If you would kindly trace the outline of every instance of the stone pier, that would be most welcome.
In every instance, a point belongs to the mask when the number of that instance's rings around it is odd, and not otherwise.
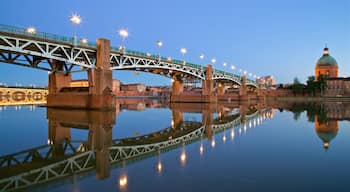
[[[71,81],[71,75],[62,73],[64,64],[59,61],[52,61],[52,65],[54,69],[49,75],[49,92],[47,102],[47,107],[66,108],[91,109],[106,110],[111,110],[115,109],[115,103],[114,96],[112,92],[112,72],[110,69],[110,41],[105,39],[98,39],[97,42],[96,65],[94,69],[89,69],[88,74],[89,87],[70,87],[69,85]]]
[[[176,78],[172,79],[174,80],[172,86],[172,91],[170,99],[170,102],[190,102],[209,103],[213,103],[217,102],[217,97],[215,93],[214,92],[214,81],[212,77],[213,70],[211,65],[207,65],[205,73],[205,80],[202,81],[202,93],[200,94],[196,94],[184,93],[183,90],[183,82],[180,80]]]

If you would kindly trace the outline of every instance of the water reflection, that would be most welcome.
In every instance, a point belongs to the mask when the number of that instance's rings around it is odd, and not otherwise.
[[[163,172],[163,166],[160,156],[161,152],[176,147],[182,148],[179,157],[181,166],[185,166],[189,158],[185,144],[200,140],[199,149],[200,155],[204,154],[203,138],[206,138],[213,148],[220,144],[216,142],[215,135],[223,132],[222,143],[226,142],[226,131],[230,131],[231,139],[235,137],[235,127],[240,127],[242,123],[246,132],[246,123],[262,117],[271,113],[262,106],[235,103],[212,105],[208,104],[178,103],[169,104],[156,101],[142,101],[142,105],[132,103],[140,100],[121,100],[117,105],[117,111],[85,111],[77,110],[47,109],[48,131],[47,145],[42,146],[0,157],[0,187],[2,191],[19,190],[56,180],[63,179],[74,174],[79,174],[95,170],[97,180],[109,178],[112,164],[123,164],[118,180],[119,188],[125,190],[128,185],[128,176],[123,167],[125,161],[139,161],[157,154],[156,170],[159,174]],[[144,110],[141,106],[157,108],[158,107],[168,107],[172,112],[172,120],[168,128],[160,127],[158,131],[129,138],[113,139],[112,134],[112,128],[116,123],[116,116],[125,109]],[[72,129],[79,129],[87,132],[87,138],[80,140],[73,139],[71,133]],[[200,122],[195,119],[186,120],[185,113],[198,114],[202,117]]]
[[[330,146],[330,142],[336,138],[338,131],[339,127],[338,125],[338,121],[346,120],[346,121],[350,120],[350,103],[346,102],[285,102],[282,104],[277,102],[273,105],[281,110],[288,110],[292,112],[295,120],[298,120],[303,112],[306,112],[306,115],[309,122],[314,122],[315,126],[315,131],[318,137],[322,140],[324,149],[327,150]]]

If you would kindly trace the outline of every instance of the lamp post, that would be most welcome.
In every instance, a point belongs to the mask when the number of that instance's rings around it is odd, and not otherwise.
[[[216,59],[215,58],[211,59],[211,60],[213,67],[213,72],[215,72],[214,64],[216,63]]]
[[[163,44],[163,42],[159,40],[157,42],[158,52],[158,56],[160,60],[160,48]]]
[[[187,49],[185,48],[181,48],[180,51],[183,57],[183,62],[184,66],[186,63],[184,57],[184,56],[187,52]]]
[[[226,69],[227,63],[225,62],[223,63],[224,69],[224,76],[226,73]]]
[[[124,43],[126,38],[128,37],[128,31],[125,29],[120,29],[119,31],[119,35],[121,38],[121,45],[120,50],[125,51],[125,47]]]
[[[203,70],[203,63],[204,55],[202,52],[199,57],[201,61],[200,63],[201,67],[202,72]]]
[[[74,45],[78,44],[77,43],[77,27],[81,22],[82,21],[81,17],[77,14],[72,14],[74,15],[71,15],[70,19],[71,23],[75,26],[74,29],[73,44]]]
[[[36,28],[31,26],[27,28],[26,31],[28,33],[33,35],[36,34]]]

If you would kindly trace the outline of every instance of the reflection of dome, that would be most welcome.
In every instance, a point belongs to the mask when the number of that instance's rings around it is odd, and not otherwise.
[[[327,66],[338,66],[336,61],[333,57],[329,55],[328,48],[326,48],[328,47],[324,48],[324,53],[322,57],[317,61],[316,66],[316,67]]]
[[[328,149],[329,144],[331,140],[335,138],[337,134],[337,132],[317,132],[317,134],[321,140],[322,140],[324,144],[324,148],[327,149]]]
[[[322,122],[319,116],[316,115],[315,118],[315,124],[316,132],[319,138],[323,141],[323,145],[325,149],[328,149],[330,142],[333,139],[337,136],[338,128],[338,121],[336,120],[329,120],[325,122],[324,121]]]

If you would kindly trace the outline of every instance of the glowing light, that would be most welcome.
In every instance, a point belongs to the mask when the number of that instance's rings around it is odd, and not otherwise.
[[[160,47],[163,45],[163,42],[159,40],[157,42],[157,46]]]
[[[35,34],[36,32],[36,28],[32,27],[28,27],[26,30],[27,33],[31,34]]]
[[[186,153],[184,149],[183,149],[181,153],[180,158],[181,165],[183,165],[183,167],[186,163]]]
[[[200,57],[201,60],[205,59],[204,58],[204,54],[202,52],[199,57]]]
[[[47,143],[48,145],[52,145],[53,143],[54,142],[50,139],[48,139]]]
[[[234,130],[232,128],[231,132],[230,136],[231,134],[231,139],[233,140],[235,136]]]
[[[216,59],[214,58],[210,60],[212,61],[211,62],[214,64],[216,63]]]
[[[227,62],[223,63],[223,66],[226,67],[227,63],[225,63]]]
[[[171,126],[174,127],[174,120],[171,121]]]
[[[181,48],[180,51],[183,55],[187,53],[187,49],[185,48]]]
[[[161,161],[158,161],[157,166],[156,168],[158,173],[161,173],[162,171],[162,165]]]
[[[127,176],[124,174],[120,176],[119,180],[119,184],[120,188],[125,188],[127,186],[128,180]]]
[[[167,60],[170,61],[173,59],[170,57],[168,57]]]
[[[231,70],[235,70],[235,66],[233,65],[231,65]]]
[[[199,149],[200,155],[203,155],[204,151],[204,148],[202,143],[201,142]]]
[[[88,40],[86,38],[82,38],[81,41],[82,44],[87,44]]]
[[[216,142],[214,138],[211,142],[211,146],[213,149],[216,145]]]
[[[127,36],[128,38],[128,31],[125,29],[120,29],[119,32],[119,34],[124,40]]]
[[[247,73],[247,71],[243,71],[243,74],[246,75]]]
[[[224,143],[225,143],[227,138],[226,139],[226,135],[224,135],[223,138],[222,138]]]
[[[77,25],[81,23],[81,21],[82,21],[80,16],[78,14],[74,14],[70,17],[70,21],[73,22],[71,23]]]

